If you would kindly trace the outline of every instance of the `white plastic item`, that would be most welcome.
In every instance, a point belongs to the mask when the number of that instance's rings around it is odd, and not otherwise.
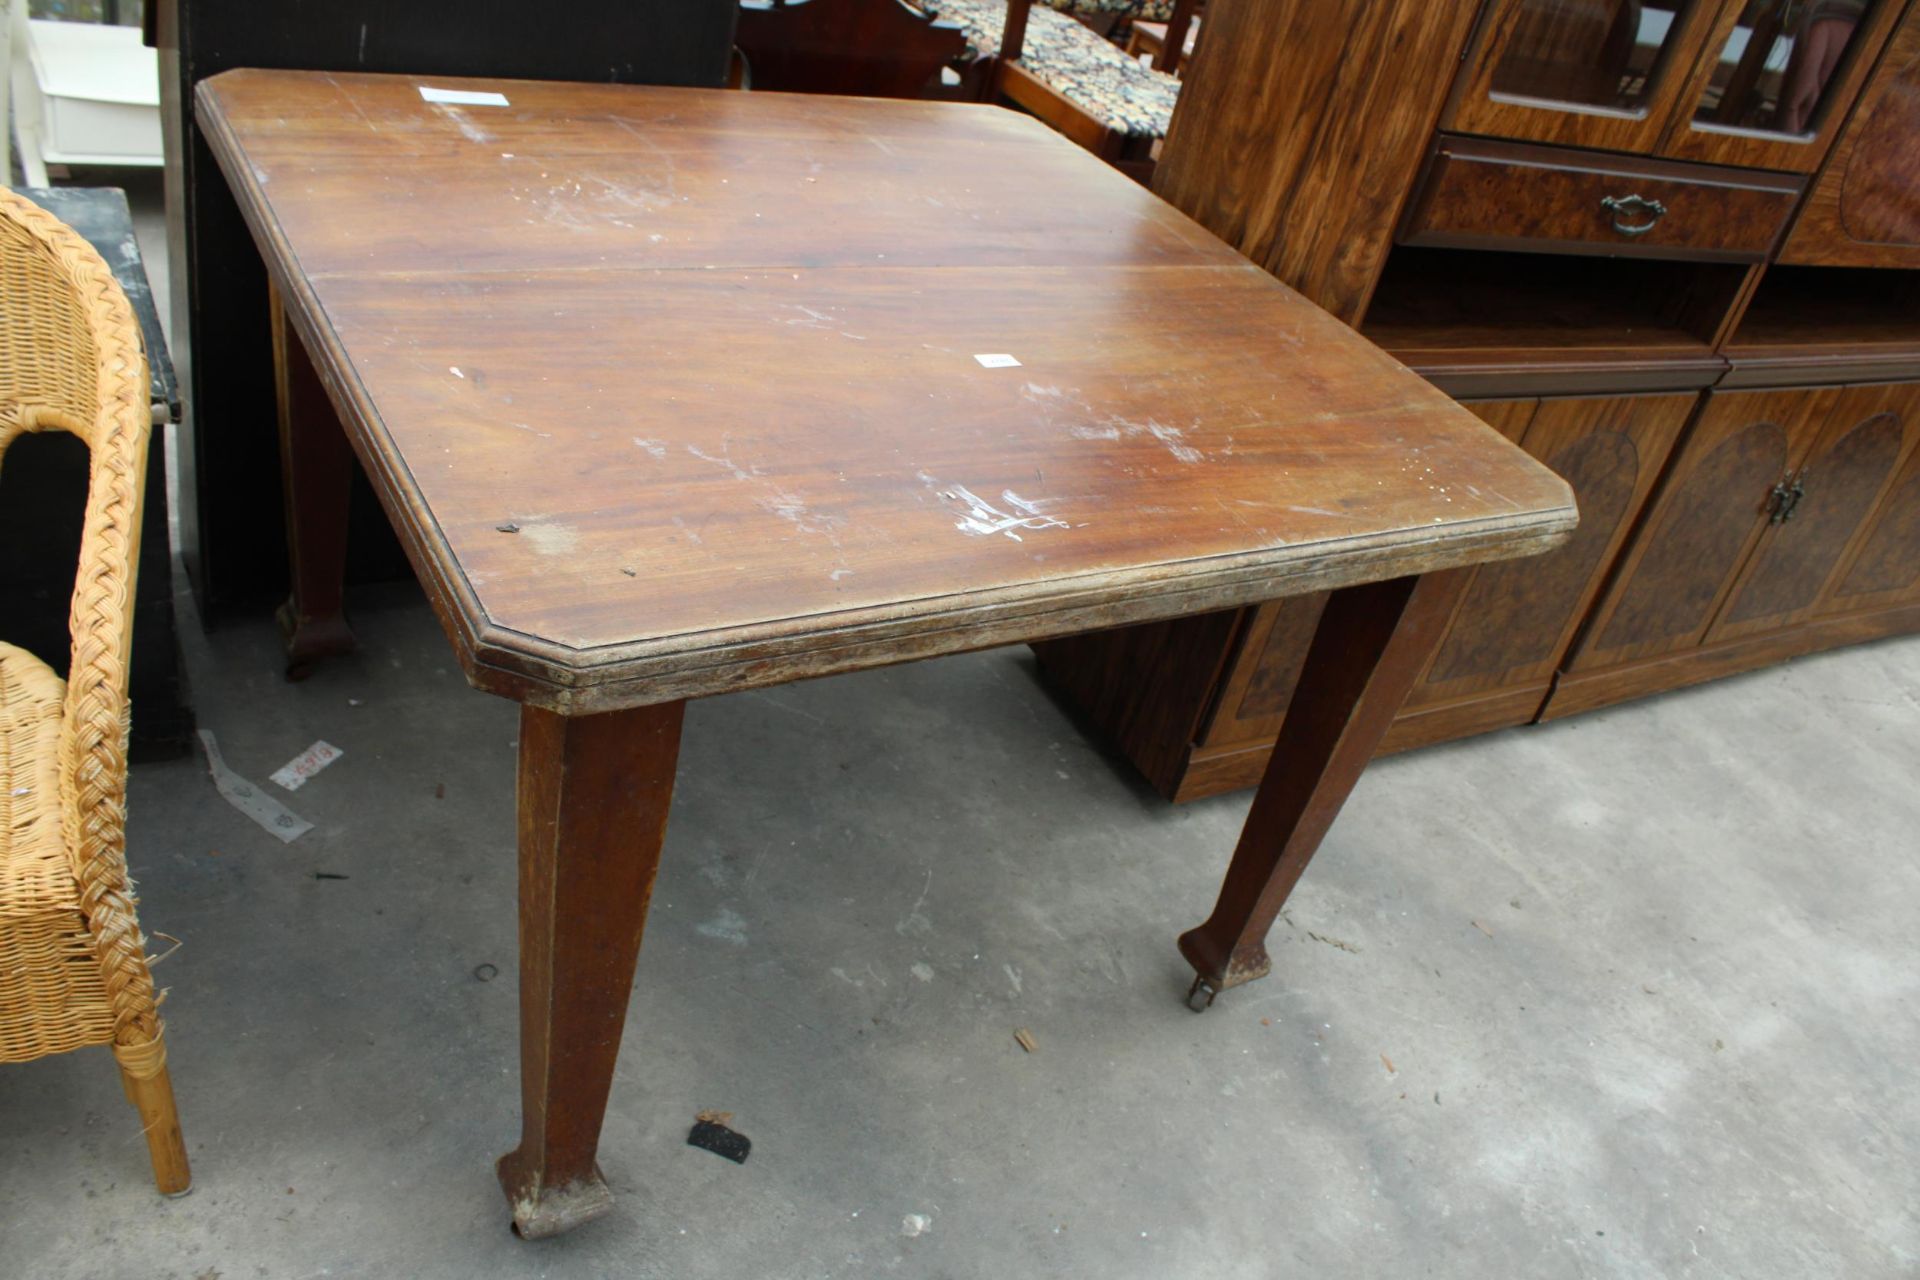
[[[163,162],[157,54],[143,45],[139,28],[41,20],[15,21],[12,64],[14,130],[29,185],[45,185],[44,165],[160,166]]]

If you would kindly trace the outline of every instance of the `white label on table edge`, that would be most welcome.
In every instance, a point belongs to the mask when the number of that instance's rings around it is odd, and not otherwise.
[[[419,94],[426,102],[450,105],[506,107],[510,105],[508,98],[501,93],[493,92],[445,89],[422,85],[418,87]]]
[[[976,354],[972,357],[984,368],[997,368],[1020,367],[1021,362],[1011,355],[1003,353],[991,353],[987,354]]]

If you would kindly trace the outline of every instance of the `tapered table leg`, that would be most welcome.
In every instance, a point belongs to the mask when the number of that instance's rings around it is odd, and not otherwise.
[[[612,1200],[595,1158],[671,799],[684,703],[571,718],[528,706],[522,709],[518,782],[521,1054],[523,1126],[519,1147],[499,1160],[497,1169],[519,1235],[532,1239],[558,1234],[607,1211]]]
[[[351,447],[301,340],[289,325],[277,294],[273,295],[271,310],[283,482],[292,585],[290,599],[278,610],[290,679],[304,678],[318,660],[352,651],[357,643],[344,617],[342,596],[348,533],[348,512],[354,463]]]
[[[1285,901],[1326,834],[1440,638],[1469,577],[1464,569],[1341,589],[1331,595],[1311,645],[1272,756],[1247,819],[1211,917],[1179,939],[1180,950],[1198,973],[1194,991],[1210,1001],[1218,991],[1267,975],[1271,966],[1264,939]]]

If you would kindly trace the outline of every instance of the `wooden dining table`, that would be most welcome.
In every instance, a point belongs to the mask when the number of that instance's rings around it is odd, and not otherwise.
[[[1152,194],[1031,119],[993,106],[622,86],[246,70],[198,86],[198,121],[238,201],[272,282],[294,591],[281,616],[295,673],[354,644],[341,605],[349,484],[357,457],[404,546],[472,686],[519,702],[518,821],[522,1138],[497,1169],[521,1235],[553,1235],[610,1208],[596,1150],[670,806],[685,701],[857,669],[1332,591],[1283,729],[1210,916],[1177,943],[1197,973],[1192,1004],[1268,972],[1264,936],[1355,783],[1480,562],[1536,554],[1564,541],[1577,520],[1568,486],[1490,428]]]

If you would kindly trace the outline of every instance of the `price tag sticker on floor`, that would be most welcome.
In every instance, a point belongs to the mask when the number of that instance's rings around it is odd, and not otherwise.
[[[318,740],[288,763],[270,775],[270,780],[289,791],[297,790],[315,775],[344,754],[342,750],[322,740]]]

